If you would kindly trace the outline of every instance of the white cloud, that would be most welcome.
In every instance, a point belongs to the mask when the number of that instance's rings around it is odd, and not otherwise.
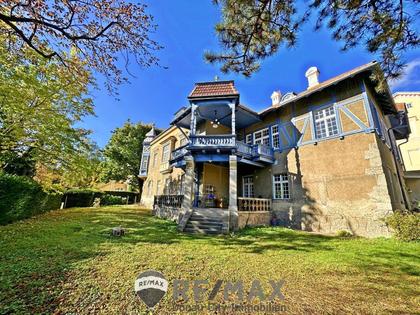
[[[390,87],[394,90],[397,88],[401,88],[406,86],[409,85],[420,84],[420,58],[413,60],[407,64],[404,70],[402,75],[398,78],[393,80],[390,80],[389,83]]]

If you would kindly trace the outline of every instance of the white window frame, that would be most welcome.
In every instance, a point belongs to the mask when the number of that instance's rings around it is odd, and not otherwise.
[[[268,127],[255,132],[254,132],[253,136],[254,140],[254,144],[263,144],[269,146],[270,144],[270,136],[269,129]],[[265,133],[267,134],[264,134]]]
[[[170,157],[171,149],[170,151],[171,147],[170,149],[171,145],[171,144],[170,142],[168,143],[164,145],[163,144],[162,155],[162,162],[164,163],[169,161]]]
[[[251,175],[247,175],[242,177],[243,197],[248,198],[253,198],[254,196],[254,183],[253,176]],[[248,180],[251,179],[250,183],[245,181]]]
[[[338,135],[340,131],[339,129],[339,125],[337,117],[337,112],[335,106],[331,105],[320,109],[313,112],[313,116],[315,129],[315,139],[322,139],[327,138]],[[322,127],[325,131],[325,135],[319,133],[321,129],[318,124],[322,125]],[[331,127],[332,131],[330,130],[329,125],[330,121],[332,125]],[[322,117],[317,117],[319,113]],[[328,112],[332,109],[332,113]]]
[[[271,141],[272,147],[276,149],[280,148],[280,129],[278,125],[275,125],[271,126]],[[277,131],[274,130],[277,129]],[[276,144],[277,141],[277,146]]]
[[[289,177],[287,173],[280,173],[278,174],[274,174],[272,178],[273,180],[273,199],[278,200],[286,200],[290,199],[290,188]],[[277,195],[276,190],[276,185],[280,185],[280,195]]]
[[[245,143],[248,144],[253,144],[253,139],[252,134],[247,134],[245,138]]]

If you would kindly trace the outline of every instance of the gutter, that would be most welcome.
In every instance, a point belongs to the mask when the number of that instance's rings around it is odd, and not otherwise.
[[[394,150],[391,149],[392,154],[394,163],[396,168],[398,180],[399,182],[400,188],[405,206],[407,210],[411,210],[409,200],[408,202],[407,197],[405,193],[403,183],[401,179],[401,174],[399,168],[397,159],[394,153]],[[391,139],[390,135],[390,131],[394,131],[394,129],[405,128],[408,126],[398,126],[400,127],[396,127],[387,129],[388,137],[390,139]],[[408,142],[408,138],[406,138],[407,141],[397,146],[397,149],[400,150],[400,148],[399,146]],[[394,147],[392,143],[391,142],[391,146]],[[402,155],[400,152],[400,156],[402,157]]]

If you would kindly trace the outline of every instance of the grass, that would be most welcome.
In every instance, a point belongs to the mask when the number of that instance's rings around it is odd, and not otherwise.
[[[264,289],[268,289],[268,279],[284,279],[283,292],[286,300],[277,302],[285,306],[288,314],[322,314],[416,314],[419,310],[420,243],[405,243],[392,239],[373,239],[329,237],[279,228],[258,228],[246,230],[232,236],[202,236],[188,235],[177,232],[175,224],[152,217],[147,210],[126,206],[114,206],[101,208],[69,209],[50,212],[31,219],[0,227],[0,314],[8,313],[37,314],[53,313],[80,314],[90,313],[107,314],[130,314],[145,313],[146,307],[134,294],[134,280],[140,272],[150,269],[161,271],[170,282],[175,279],[198,279],[209,280],[209,292],[217,279],[229,281],[243,280],[245,289],[249,290],[252,280],[260,279]],[[168,293],[155,309],[156,314],[174,314],[170,288]],[[111,228],[120,225],[128,230],[123,238],[112,238],[109,233]],[[219,293],[213,302],[221,302],[223,294]]]

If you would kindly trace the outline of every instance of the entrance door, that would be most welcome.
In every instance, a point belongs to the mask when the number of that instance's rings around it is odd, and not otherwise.
[[[253,176],[243,176],[243,197],[247,197],[250,198],[254,197],[254,189]]]

